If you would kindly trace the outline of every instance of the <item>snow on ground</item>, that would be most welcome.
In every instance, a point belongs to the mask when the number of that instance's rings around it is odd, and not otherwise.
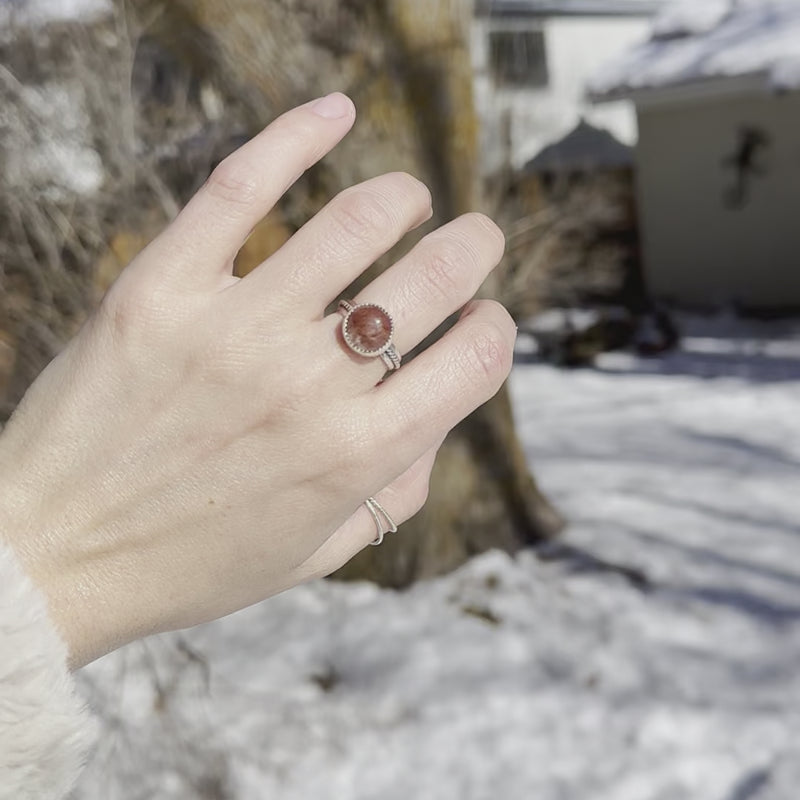
[[[539,560],[530,551],[513,558],[497,552],[485,554],[452,575],[417,585],[405,593],[327,582],[304,586],[219,622],[130,646],[85,670],[94,683],[93,701],[105,718],[103,738],[77,798],[179,798],[404,800],[796,800],[800,776],[800,327],[689,320],[682,351],[652,362],[611,353],[594,369],[563,371],[540,364],[517,364],[510,381],[521,435],[542,485],[572,521],[564,543],[600,559],[643,572],[649,584],[598,567],[590,558]]]
[[[777,89],[800,89],[800,0],[672,0],[655,20],[651,39],[603,67],[590,81],[589,92],[596,97],[612,96],[642,89],[657,88],[716,78],[764,74],[767,85]]]

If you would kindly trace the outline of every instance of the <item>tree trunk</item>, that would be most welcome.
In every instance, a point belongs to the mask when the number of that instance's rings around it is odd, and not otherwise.
[[[227,138],[214,138],[200,150],[210,163],[232,147],[231,131],[249,136],[277,114],[295,104],[335,90],[345,90],[356,102],[360,116],[354,130],[332,154],[300,180],[251,238],[236,264],[240,275],[255,267],[337,192],[354,183],[390,170],[406,170],[428,183],[434,198],[434,218],[369,270],[350,290],[352,294],[425,233],[467,210],[482,209],[478,164],[478,123],[472,96],[472,67],[468,44],[471,4],[465,0],[132,0],[142,59],[150,57],[148,47],[169,55],[158,69],[158,81],[147,82],[147,63],[134,68],[134,90],[146,95],[135,100],[143,117],[170,94],[164,83],[164,64],[182,75],[189,100],[204,108],[210,96],[222,97],[223,111],[212,130],[225,129]],[[562,520],[539,491],[530,474],[514,428],[508,393],[506,388],[454,430],[444,445],[433,475],[428,507],[380,548],[369,548],[340,572],[340,577],[370,579],[396,587],[451,569],[472,555],[495,546],[511,551],[556,534]],[[172,161],[173,173],[162,162],[161,177],[180,203],[195,188],[190,177],[204,168],[185,162],[190,148],[179,148],[183,161]],[[166,113],[140,135],[154,152],[164,135]],[[497,288],[489,283],[481,289],[484,296],[496,296]],[[107,242],[121,233],[111,230]],[[102,262],[107,281],[107,259]]]

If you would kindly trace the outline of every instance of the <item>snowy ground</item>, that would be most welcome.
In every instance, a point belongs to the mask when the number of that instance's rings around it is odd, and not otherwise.
[[[564,541],[605,560],[641,571],[647,584],[592,567],[588,559],[541,561],[528,552],[515,559],[496,552],[487,554],[452,575],[399,594],[364,585],[319,584],[303,587],[217,623],[129,647],[86,670],[95,681],[94,702],[104,710],[105,734],[78,798],[217,798],[295,800],[797,800],[800,783],[800,328],[691,320],[683,351],[656,362],[609,354],[596,369],[568,372],[537,364],[518,364],[511,380],[521,434],[543,486],[572,521]]]

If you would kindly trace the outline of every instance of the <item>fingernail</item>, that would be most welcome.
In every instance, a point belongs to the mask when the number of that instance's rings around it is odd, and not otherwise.
[[[338,119],[349,115],[353,108],[352,103],[343,93],[335,92],[317,100],[310,108],[318,116],[329,119]]]

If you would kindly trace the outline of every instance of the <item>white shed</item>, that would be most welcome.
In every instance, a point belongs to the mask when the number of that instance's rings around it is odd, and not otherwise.
[[[650,292],[659,298],[700,306],[733,305],[749,309],[800,309],[800,0],[683,0],[668,7],[656,21],[650,40],[604,67],[589,84],[592,92],[599,100],[633,99],[638,115],[639,139],[636,151],[638,200],[645,272]]]

